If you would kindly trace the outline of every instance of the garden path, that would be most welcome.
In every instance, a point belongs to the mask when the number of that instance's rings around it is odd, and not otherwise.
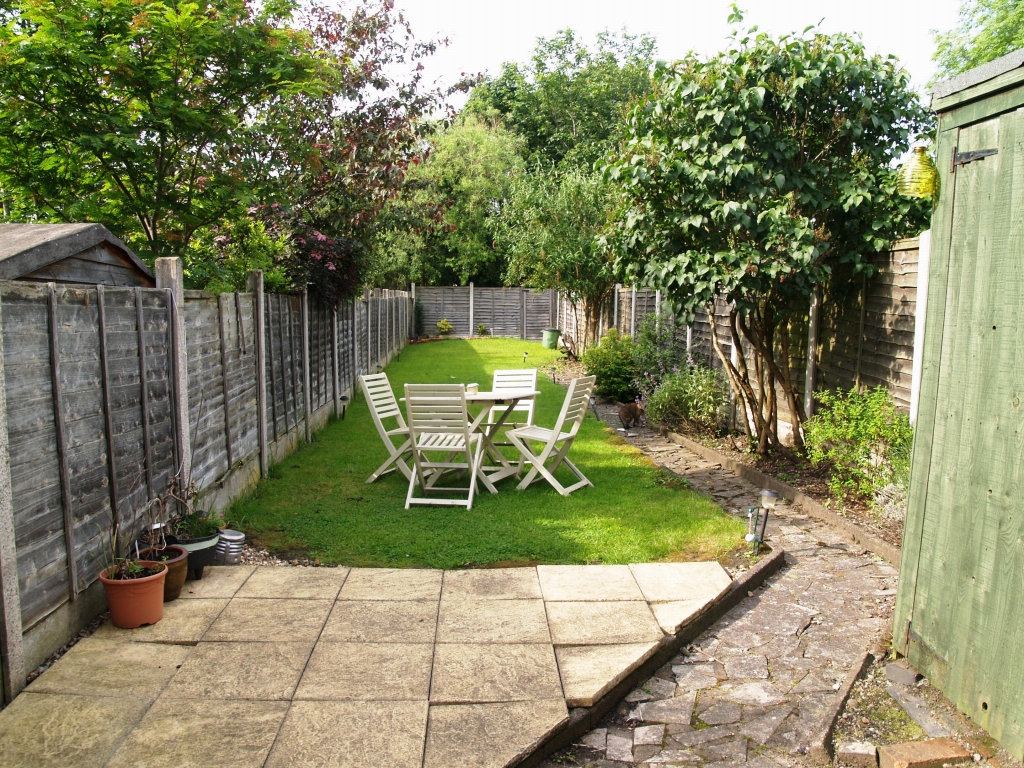
[[[785,549],[787,565],[633,692],[575,747],[542,762],[542,768],[576,765],[597,768],[624,768],[631,765],[746,765],[752,768],[774,768],[809,763],[808,748],[850,667],[862,652],[883,644],[890,630],[898,569],[847,541],[841,534],[801,513],[798,507],[782,502],[769,520],[768,543]],[[708,494],[730,513],[746,517],[746,508],[758,504],[759,489],[652,431],[644,428],[629,431],[625,438],[661,466],[687,478],[694,489]],[[599,405],[599,414],[611,425],[618,426],[615,409]]]

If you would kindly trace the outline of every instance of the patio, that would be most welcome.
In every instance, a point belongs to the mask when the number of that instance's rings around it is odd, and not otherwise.
[[[150,766],[181,765],[394,768],[514,765],[568,721],[568,708],[589,706],[656,651],[663,638],[697,616],[730,588],[731,578],[719,564],[712,562],[598,566],[590,565],[471,570],[236,567],[209,568],[203,580],[188,582],[180,600],[167,605],[163,621],[137,630],[117,630],[108,624],[69,651],[0,715],[0,762],[5,766]]]

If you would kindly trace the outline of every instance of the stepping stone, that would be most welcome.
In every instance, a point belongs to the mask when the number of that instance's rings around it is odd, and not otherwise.
[[[312,647],[312,642],[281,643],[232,642],[211,642],[198,645],[167,687],[163,697],[179,699],[242,699],[287,700],[292,697],[309,658]]]
[[[339,600],[334,606],[320,636],[323,641],[362,642],[417,643],[433,643],[435,639],[439,601],[383,601]]]
[[[610,761],[615,761],[627,763],[634,763],[633,748],[633,741],[629,738],[615,734],[609,733],[607,737],[606,750],[606,759]]]
[[[534,644],[437,644],[435,648],[430,697],[431,703],[485,703],[510,701],[563,699],[562,688],[553,651],[550,645]]]
[[[643,601],[644,597],[632,574],[629,566],[621,565],[546,566],[536,566],[544,601]]]
[[[659,701],[641,703],[638,707],[638,714],[643,721],[649,723],[674,723],[686,725],[690,724],[696,699],[696,692],[690,692],[676,698]]]
[[[646,600],[651,603],[698,600],[713,601],[730,589],[733,580],[718,562],[695,562],[693,563],[656,563],[634,564],[628,566]]]
[[[747,655],[729,659],[724,661],[725,671],[729,678],[749,679],[753,678],[764,679],[769,678],[767,658],[761,655]]]
[[[207,765],[222,768],[260,768],[265,761],[289,708],[288,702],[268,701],[220,701],[200,700],[182,701],[161,697],[149,710],[138,728],[132,732],[117,751],[109,764],[109,768],[134,768],[140,765],[140,756],[145,756],[162,765]]]
[[[673,765],[682,764],[697,763],[701,762],[701,758],[688,750],[666,749],[645,761],[650,764],[669,764]]]
[[[480,599],[538,599],[542,597],[538,576],[535,568],[502,568],[500,569],[471,569],[445,572],[442,593],[446,597],[462,597]]]
[[[582,746],[602,751],[606,750],[607,734],[607,728],[598,728],[586,733],[579,743]]]
[[[336,599],[350,569],[343,567],[288,567],[264,566],[257,568],[236,594],[236,597],[249,598]]]
[[[660,642],[663,633],[646,602],[550,602],[546,604],[548,623],[554,645],[587,645],[641,643]]]
[[[452,768],[456,766],[473,766],[477,768],[503,768],[516,763],[531,752],[551,734],[569,719],[565,702],[561,698],[553,700],[430,706],[424,764],[424,768]]]
[[[426,701],[297,701],[292,704],[266,764],[267,768],[319,768],[328,764],[334,768],[365,768],[378,765],[390,768],[420,768],[426,734],[428,705]]]
[[[85,696],[155,698],[190,655],[193,649],[187,646],[146,643],[127,643],[117,639],[89,637],[80,641],[29,686],[27,690],[36,693],[76,694]]]
[[[776,731],[795,708],[794,704],[784,704],[767,713],[744,724],[739,732],[750,738],[758,744],[765,744],[773,736]]]
[[[439,600],[443,574],[442,570],[352,568],[339,595],[340,600]]]
[[[555,648],[555,652],[566,701],[569,707],[590,707],[658,649],[658,642],[649,643],[584,646],[564,646]]]
[[[642,726],[635,729],[634,734],[634,745],[654,745],[661,746],[663,742],[665,733],[665,725],[653,725],[649,726]]]
[[[295,700],[345,700],[360,701],[405,700],[428,700],[434,648],[432,644],[343,643],[322,641],[316,645],[295,694]]]
[[[738,704],[761,706],[769,706],[781,703],[786,699],[775,686],[767,682],[753,682],[751,683],[728,683],[720,687],[722,698]]]
[[[0,742],[0,764],[7,768],[101,768],[106,765],[115,749],[142,718],[148,705],[148,700],[126,696],[101,698],[88,696],[56,694],[40,694],[25,691],[2,711],[2,738]]]
[[[551,640],[543,600],[483,600],[446,596],[441,600],[436,642],[445,643],[542,643],[549,644]]]
[[[107,620],[92,637],[118,639],[123,641],[194,645],[198,642],[223,610],[229,603],[229,599],[191,599],[189,600],[177,600],[164,604],[164,616],[157,624],[145,626],[134,629],[119,629]]]
[[[232,598],[256,568],[252,566],[206,566],[202,580],[192,580],[186,581],[178,599],[227,598]]]
[[[278,642],[314,642],[320,634],[333,604],[330,600],[296,599],[256,599],[236,598],[231,601],[203,637],[203,641]]]
[[[729,702],[725,702],[716,704],[701,713],[700,718],[703,722],[709,725],[725,725],[737,722],[741,719],[742,713],[740,706]]]

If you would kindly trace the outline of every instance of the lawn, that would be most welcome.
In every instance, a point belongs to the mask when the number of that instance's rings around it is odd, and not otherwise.
[[[513,477],[499,483],[497,496],[480,489],[471,511],[455,507],[403,506],[408,482],[396,471],[367,486],[364,481],[386,456],[361,394],[349,407],[345,420],[334,420],[311,442],[276,466],[254,491],[236,502],[228,514],[229,521],[271,551],[318,559],[334,565],[449,568],[501,564],[556,563],[621,563],[679,559],[710,559],[722,556],[741,544],[745,526],[705,497],[689,490],[684,482],[658,467],[589,414],[569,455],[594,484],[563,498],[545,483],[520,492]],[[491,338],[411,344],[386,371],[399,398],[405,382],[477,382],[487,389],[494,369],[523,367],[523,352],[528,352],[527,365],[541,368],[535,424],[553,427],[566,391],[546,374],[558,354],[529,341]]]

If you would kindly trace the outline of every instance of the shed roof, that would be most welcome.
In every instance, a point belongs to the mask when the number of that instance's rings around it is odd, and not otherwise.
[[[152,280],[153,273],[124,243],[101,224],[91,223],[71,223],[67,224],[0,224],[0,279],[13,280],[105,242],[119,251],[141,272]]]
[[[1024,49],[1019,49],[987,63],[974,68],[951,78],[936,83],[931,92],[933,107],[935,102],[979,85],[1024,66]]]

